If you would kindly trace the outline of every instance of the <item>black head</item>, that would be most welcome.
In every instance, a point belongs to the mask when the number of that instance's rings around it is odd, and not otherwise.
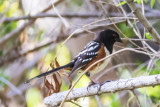
[[[117,32],[113,31],[114,30],[106,29],[108,30],[101,31],[95,39],[95,40],[103,43],[107,48],[110,52],[111,54],[113,49],[113,44],[116,42],[121,42],[122,44],[122,41],[120,37]]]

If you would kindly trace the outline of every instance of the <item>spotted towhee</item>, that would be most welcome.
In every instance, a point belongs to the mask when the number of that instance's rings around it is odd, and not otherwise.
[[[63,69],[70,69],[71,71],[71,73],[70,74],[80,69],[83,70],[87,69],[90,65],[99,60],[103,58],[112,53],[113,48],[113,44],[116,42],[122,42],[122,41],[119,36],[117,32],[113,31],[114,30],[106,29],[108,30],[101,31],[94,40],[90,41],[78,55],[69,63],[65,65],[54,69],[47,72],[41,74],[33,78],[26,81],[26,83],[27,83],[36,78],[39,78],[43,76],[49,75],[49,74],[57,71]],[[91,79],[92,83],[93,81],[90,77],[96,73],[97,73],[105,68],[105,67],[109,61],[108,59],[103,61],[102,61],[99,63],[90,68],[88,72],[85,74]]]

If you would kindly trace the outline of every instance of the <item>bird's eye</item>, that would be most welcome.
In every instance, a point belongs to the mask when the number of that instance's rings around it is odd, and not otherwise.
[[[117,37],[117,35],[116,34],[112,34],[112,35],[114,38],[115,40]]]

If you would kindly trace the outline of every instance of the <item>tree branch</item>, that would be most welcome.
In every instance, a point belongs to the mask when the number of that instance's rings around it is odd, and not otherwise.
[[[54,36],[58,38],[54,39],[52,39],[47,42],[38,44],[38,45],[31,49],[27,50],[24,52],[19,52],[15,55],[10,56],[6,55],[7,56],[0,57],[0,66],[3,66],[5,63],[14,61],[14,60],[26,55],[27,54],[31,52],[37,51],[42,48],[48,46],[53,43],[57,43],[62,41],[66,39],[67,39],[69,34],[64,35],[62,36],[61,34],[59,35],[60,34]],[[88,28],[87,30],[95,31],[97,30],[104,29],[105,25],[103,28],[103,26],[95,26],[97,27]],[[77,37],[77,36],[85,34],[85,33],[88,31],[85,30],[81,31],[77,33],[73,34],[76,35],[72,37]],[[126,20],[122,21],[115,22],[113,23],[117,23],[115,24],[123,22]],[[107,25],[106,23],[106,26],[112,25],[112,23],[108,23]],[[137,39],[132,39],[135,40]]]
[[[3,22],[20,21],[18,20],[33,19],[41,18],[50,17],[58,17],[57,14],[45,13],[38,13],[40,14],[25,16],[13,17],[5,18]],[[65,13],[61,14],[62,17],[69,18],[87,18],[91,17],[93,18],[97,18],[101,16],[101,13],[100,13],[94,12],[96,13]],[[153,10],[151,11],[146,13],[145,15],[147,19],[156,19],[160,18],[160,11]],[[114,17],[123,17],[123,15],[119,13],[116,13],[113,12],[109,13],[109,16]],[[133,17],[133,15],[129,16],[132,17]]]
[[[36,18],[34,19],[32,19],[22,25],[22,26],[15,29],[9,33],[5,35],[5,36],[0,39],[0,48],[2,48],[6,43],[8,41],[13,38],[19,37],[19,35],[22,31],[23,32],[24,29],[29,26],[33,24],[36,20]],[[43,9],[40,13],[42,13],[47,11],[52,8],[51,7],[51,6],[50,4],[47,8]],[[59,0],[54,3],[57,4],[62,0]]]
[[[45,13],[39,13],[41,14],[27,16],[13,17],[7,18],[3,21],[6,22],[15,21],[29,19],[41,18],[50,17],[58,17],[58,15],[57,14]],[[63,17],[69,18],[73,18],[78,17],[81,18],[96,17],[100,16],[100,14],[98,13],[64,13],[60,15]]]
[[[136,88],[138,88],[150,86],[155,86],[160,84],[160,74],[156,75],[148,76],[135,77],[137,78],[124,79],[116,80],[118,81],[107,82],[103,85],[101,87],[99,91],[98,90],[99,85],[94,85],[88,88],[88,90],[87,91],[87,87],[80,88],[74,89],[73,89],[67,98],[67,101],[74,100],[76,100],[78,98],[89,96],[97,95],[97,93],[100,94],[107,93],[111,93],[124,90],[132,90]],[[61,92],[53,94],[52,95],[45,98],[44,101],[45,104],[51,106],[55,106],[59,105],[66,95],[67,95],[68,91],[64,91],[62,92]]]
[[[33,24],[35,20],[36,19],[32,20],[31,20],[27,22],[20,27],[19,27],[7,34],[3,37],[0,39],[0,48],[2,48],[6,43],[8,41],[13,38],[14,38],[18,37],[21,32],[27,27]]]
[[[133,12],[136,17],[137,17],[144,27],[145,27],[155,40],[156,42],[160,44],[160,37],[158,33],[157,32],[153,27],[142,13],[140,9],[136,7],[135,2],[134,4],[134,0],[126,0],[129,6]]]
[[[136,96],[135,90],[131,90],[131,91],[133,94],[136,100],[139,107],[141,107],[140,102],[137,95]]]

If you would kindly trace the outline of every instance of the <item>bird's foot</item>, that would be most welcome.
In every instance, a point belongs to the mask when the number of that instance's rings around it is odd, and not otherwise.
[[[101,87],[101,83],[94,83],[92,80],[87,87],[87,91],[89,92],[89,87],[92,87],[90,86],[95,85],[97,88],[97,96],[99,91],[100,91]]]
[[[107,81],[99,83],[94,83],[92,80],[87,87],[87,91],[89,92],[89,87],[91,87],[93,85],[97,85],[99,86],[95,86],[98,88],[97,93],[97,95],[100,90],[102,85],[103,85],[107,82],[111,82],[111,80],[107,80]]]
[[[87,87],[87,92],[88,90],[88,88],[91,87],[91,86],[97,84],[92,81],[90,82],[89,83]]]

